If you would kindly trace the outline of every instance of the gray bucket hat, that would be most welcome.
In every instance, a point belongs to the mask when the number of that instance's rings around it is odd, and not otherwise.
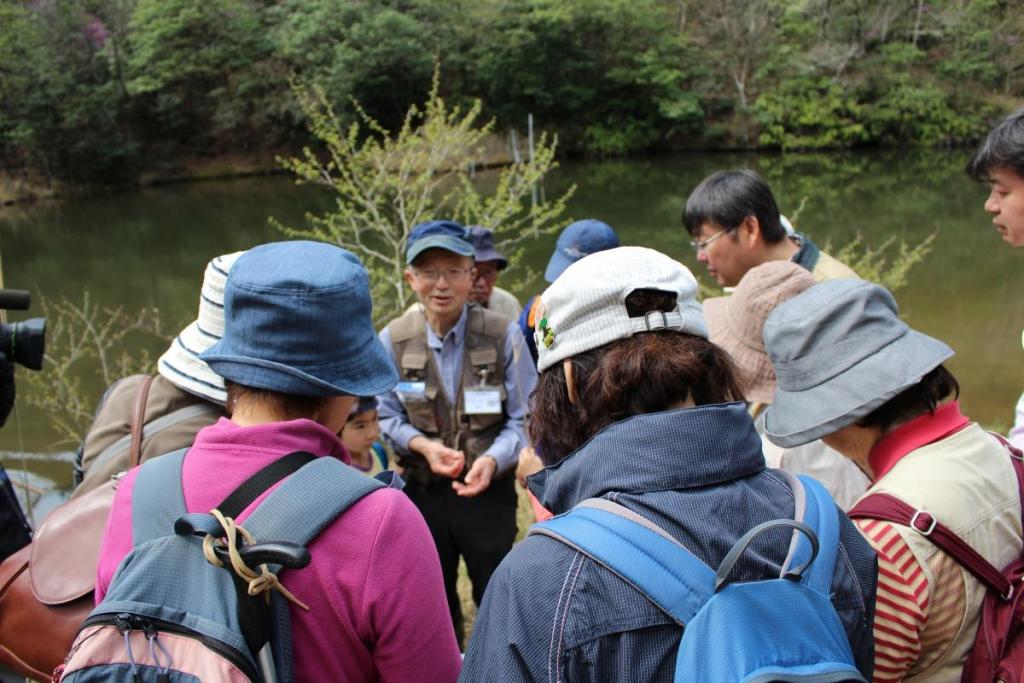
[[[780,305],[768,316],[764,330],[764,341],[779,381],[774,400],[765,413],[765,432],[772,443],[788,448],[808,443],[855,423],[906,389],[917,383],[930,371],[954,355],[953,350],[943,342],[911,329],[899,318],[896,302],[887,289],[859,279],[839,279],[820,283]]]

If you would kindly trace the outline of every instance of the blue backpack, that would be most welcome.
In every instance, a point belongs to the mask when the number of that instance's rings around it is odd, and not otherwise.
[[[849,641],[829,597],[839,540],[839,513],[827,491],[815,479],[788,477],[796,498],[796,519],[773,520],[754,527],[737,541],[716,571],[706,565],[658,525],[607,499],[587,499],[567,513],[533,526],[530,533],[550,536],[587,555],[638,589],[678,624],[685,627],[676,659],[675,680],[764,683],[771,681],[794,681],[822,683],[865,680],[855,665]],[[754,538],[765,530],[780,527],[795,529],[781,577],[741,583],[727,582],[732,568]]]
[[[145,462],[138,473],[132,497],[133,550],[120,563],[105,597],[84,622],[60,673],[60,680],[81,683],[100,681],[166,682],[215,680],[263,683],[289,682],[294,678],[288,604],[279,592],[249,595],[250,582],[233,572],[227,547],[213,547],[224,566],[219,567],[207,560],[203,545],[228,534],[214,514],[187,513],[180,477],[185,449]],[[324,528],[363,496],[387,484],[362,474],[334,458],[296,452],[275,461],[243,483],[218,508],[228,519],[240,513],[273,484],[287,476],[240,525],[251,535],[251,543],[239,538],[235,547],[247,568],[264,565],[275,574],[283,568],[301,568],[311,560],[305,546]]]

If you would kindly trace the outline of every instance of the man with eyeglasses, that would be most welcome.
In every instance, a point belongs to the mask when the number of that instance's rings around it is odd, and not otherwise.
[[[684,225],[694,240],[690,243],[697,253],[697,259],[706,265],[711,276],[723,287],[735,287],[746,272],[759,265],[775,260],[791,260],[812,273],[818,281],[840,278],[856,278],[856,273],[847,266],[819,249],[807,236],[787,229],[769,186],[759,174],[747,169],[716,172],[702,181],[688,198],[682,216]]]
[[[465,561],[478,606],[492,573],[511,548],[515,538],[517,498],[512,474],[525,441],[523,425],[529,396],[538,379],[517,324],[505,316],[467,303],[476,277],[473,246],[464,227],[455,222],[437,220],[415,226],[407,239],[405,280],[417,296],[420,304],[388,324],[379,337],[391,352],[401,380],[395,389],[379,397],[379,418],[384,435],[392,445],[407,482],[405,490],[428,523],[440,558],[450,611],[457,636],[463,640],[462,613],[456,587],[460,555]]]
[[[496,285],[500,272],[508,266],[508,260],[496,249],[492,230],[479,226],[469,226],[467,230],[467,237],[474,247],[476,274],[470,294],[470,301],[515,321],[522,311],[522,307],[514,295]]]

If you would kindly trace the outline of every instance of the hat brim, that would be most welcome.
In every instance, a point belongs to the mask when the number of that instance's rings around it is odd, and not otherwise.
[[[477,250],[475,253],[475,259],[476,263],[483,262],[493,261],[497,262],[497,267],[499,271],[507,268],[508,262],[506,258],[494,249]]]
[[[563,254],[561,249],[556,248],[551,257],[545,271],[544,277],[547,282],[552,283],[571,265],[575,262]]]
[[[178,387],[193,394],[216,403],[225,404],[226,394],[222,377],[216,373],[199,357],[201,353],[211,347],[220,337],[203,330],[197,320],[188,325],[172,342],[170,346],[158,360],[158,372]]]
[[[268,360],[231,353],[221,341],[200,357],[216,372],[227,380],[243,385],[282,393],[309,396],[333,396],[337,395],[374,396],[390,390],[398,383],[398,375],[389,353],[375,337],[374,342],[346,357],[343,361],[330,364],[311,364],[307,366],[294,366]],[[353,377],[363,378],[356,381]]]
[[[452,252],[461,256],[474,257],[475,249],[469,242],[463,239],[449,235],[430,235],[414,242],[407,251],[407,264],[411,265],[418,256],[428,249],[437,248]]]
[[[744,397],[748,402],[771,403],[774,397],[777,383],[775,373],[767,352],[760,352],[746,344],[735,334],[730,323],[731,318],[728,303],[729,297],[716,297],[703,300],[703,313],[708,328],[710,340],[728,353],[732,358],[737,368]]]
[[[907,333],[843,372],[816,386],[800,391],[788,391],[781,386],[777,387],[773,401],[765,413],[765,432],[770,441],[781,447],[790,448],[814,441],[853,424],[903,391],[920,381],[924,375],[954,355],[953,350],[943,342],[909,328]]]

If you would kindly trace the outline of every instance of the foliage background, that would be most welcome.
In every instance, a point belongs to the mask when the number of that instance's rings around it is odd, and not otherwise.
[[[0,0],[0,166],[32,170],[48,179],[82,182],[131,182],[148,172],[179,168],[195,160],[291,153],[310,141],[303,112],[288,84],[291,78],[322,89],[343,119],[355,120],[352,97],[389,130],[398,130],[410,105],[425,100],[435,62],[441,63],[442,96],[467,110],[478,97],[500,130],[523,129],[529,112],[542,128],[558,134],[562,153],[596,156],[685,148],[805,148],[964,144],[981,136],[993,118],[1018,106],[1024,97],[1024,10],[1021,0],[587,0],[23,0]]]

